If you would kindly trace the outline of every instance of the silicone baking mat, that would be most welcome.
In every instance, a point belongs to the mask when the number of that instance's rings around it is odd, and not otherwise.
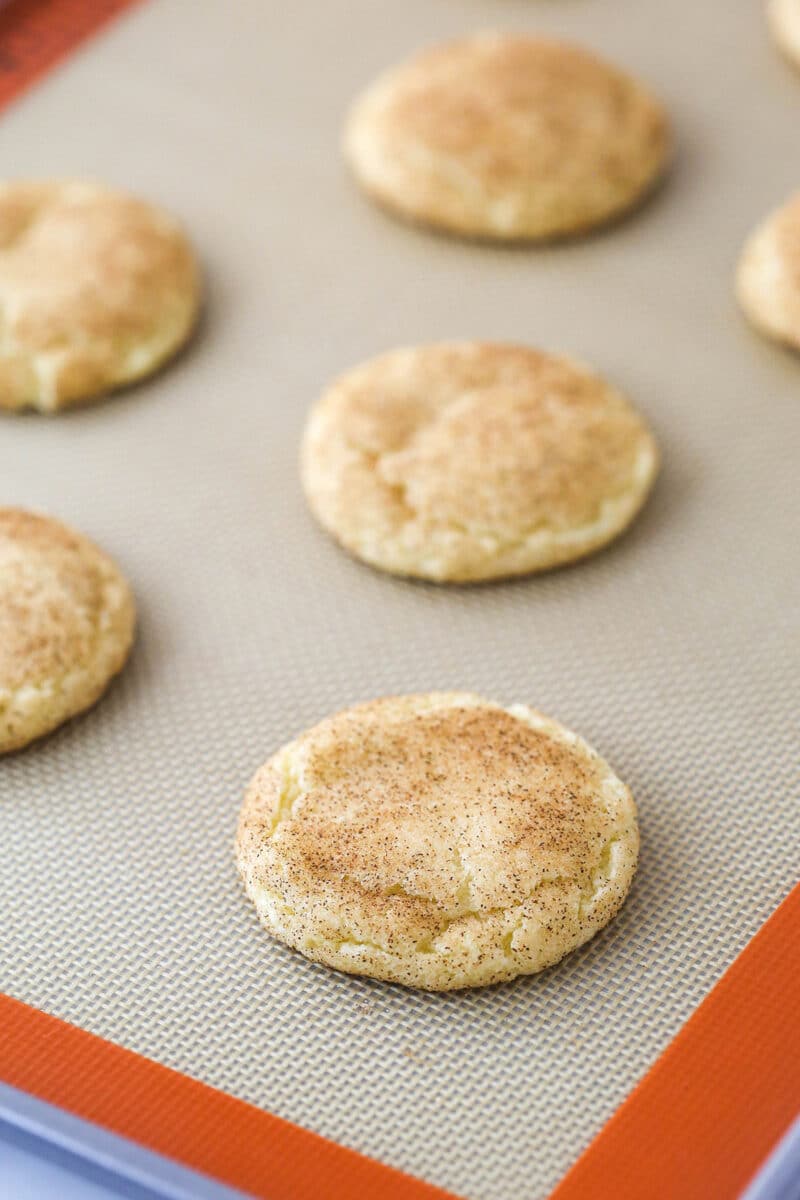
[[[152,0],[125,15],[2,115],[0,149],[7,173],[97,176],[162,202],[184,218],[202,254],[209,288],[206,318],[193,347],[162,376],[103,405],[57,419],[7,418],[0,429],[0,501],[46,508],[83,529],[119,558],[140,599],[140,638],[130,666],[98,709],[0,767],[0,990],[472,1200],[534,1200],[547,1194],[795,881],[798,861],[797,679],[800,675],[796,473],[800,364],[749,333],[732,302],[730,276],[741,241],[755,221],[799,185],[800,84],[767,43],[760,6],[643,0],[410,0],[392,7],[359,0],[270,4]],[[263,936],[236,880],[231,846],[241,792],[253,770],[277,745],[332,710],[381,693],[460,686],[542,707],[586,735],[631,785],[640,805],[644,849],[636,886],[620,918],[589,946],[542,976],[474,993],[434,996],[332,974]],[[348,559],[310,521],[297,483],[296,450],[307,407],[333,374],[394,344],[468,336],[514,339],[577,355],[628,390],[660,436],[665,470],[651,502],[627,538],[594,560],[542,578],[471,589],[442,589],[385,578]],[[640,215],[597,237],[545,249],[507,251],[447,241],[395,224],[360,200],[338,159],[337,134],[349,98],[379,69],[423,43],[488,25],[571,36],[648,79],[673,112],[680,146],[671,180]]]

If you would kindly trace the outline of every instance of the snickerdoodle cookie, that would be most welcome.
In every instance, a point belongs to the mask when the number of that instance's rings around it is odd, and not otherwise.
[[[800,0],[769,0],[767,11],[770,26],[775,40],[782,51],[796,66],[800,67]]]
[[[751,235],[745,245],[739,261],[736,282],[737,295],[742,308],[753,325],[766,336],[800,350],[800,192],[786,204],[768,217]]]
[[[199,305],[199,274],[192,248],[176,221],[148,203],[92,183],[73,181],[7,183],[0,185],[0,410],[31,408],[50,413],[83,402],[152,373],[185,343],[194,325]]]
[[[133,638],[135,618],[134,602],[129,586],[115,564],[89,540],[54,519],[15,508],[0,508],[0,754],[23,747],[94,703],[126,661]]]
[[[425,50],[380,76],[355,102],[347,120],[344,137],[344,154],[361,187],[381,204],[403,217],[462,236],[513,241],[547,239],[581,232],[603,224],[638,204],[665,170],[672,140],[665,111],[657,100],[633,78],[577,46],[540,38],[491,32],[478,34]]]
[[[446,990],[493,983],[542,970],[588,940],[617,913],[628,891],[638,859],[636,807],[628,789],[584,741],[551,719],[521,704],[507,709],[469,693],[435,693],[374,701],[334,715],[282,748],[258,771],[247,792],[239,824],[236,856],[247,891],[268,931],[308,957],[338,969],[431,990]]]
[[[658,451],[645,424],[625,398],[597,376],[570,361],[514,345],[470,342],[440,344],[392,351],[355,368],[336,381],[311,410],[303,441],[300,470],[308,502],[318,521],[357,557],[386,571],[442,582],[478,581],[539,571],[582,557],[611,541],[630,523],[643,504],[657,471]]]

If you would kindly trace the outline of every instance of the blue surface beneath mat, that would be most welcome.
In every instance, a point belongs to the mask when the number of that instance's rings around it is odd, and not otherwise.
[[[246,1200],[244,1194],[226,1187],[91,1124],[0,1083],[0,1197],[19,1200],[122,1200]],[[798,1117],[739,1200],[800,1200],[800,1121]]]
[[[5,1140],[0,1135],[0,1195],[20,1200],[43,1200],[47,1197],[58,1197],[62,1200],[117,1200],[120,1192],[80,1177],[66,1167],[47,1160],[34,1149],[29,1152]]]
[[[13,1200],[107,1200],[244,1200],[244,1195],[150,1151],[6,1085],[0,1084],[0,1198]]]
[[[771,1155],[764,1166],[739,1200],[800,1200],[800,1116],[791,1127]]]

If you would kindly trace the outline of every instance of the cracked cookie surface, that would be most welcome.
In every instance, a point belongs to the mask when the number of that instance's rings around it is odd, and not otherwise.
[[[86,538],[51,518],[18,509],[0,507],[0,754],[21,748],[93,704],[126,661],[133,638],[135,619],[134,601],[129,586],[114,563]]]
[[[435,693],[374,701],[334,715],[278,751],[257,773],[245,796],[237,838],[238,865],[248,893],[268,931],[304,955],[338,969],[431,990],[447,990],[498,982],[544,969],[586,941],[617,913],[631,884],[639,851],[636,811],[630,792],[592,748],[552,719],[522,705],[506,709],[470,693]]]
[[[361,365],[337,380],[312,409],[303,438],[300,472],[308,502],[317,519],[352,554],[385,571],[443,582],[471,582],[544,570],[581,557],[605,545],[625,529],[643,504],[657,473],[658,453],[651,433],[626,399],[603,381],[572,362],[520,346],[473,342],[441,344],[393,351]]]
[[[464,236],[498,240],[535,240],[570,235],[601,225],[640,202],[665,170],[671,151],[671,136],[665,110],[636,80],[576,46],[535,37],[487,32],[424,50],[382,75],[354,102],[344,132],[344,154],[360,186],[380,203],[402,217]]]
[[[0,185],[0,409],[26,409],[53,412],[86,401],[152,373],[177,351],[189,337],[198,313],[200,286],[195,256],[184,233],[171,217],[148,203],[92,183],[73,181],[7,183]]]

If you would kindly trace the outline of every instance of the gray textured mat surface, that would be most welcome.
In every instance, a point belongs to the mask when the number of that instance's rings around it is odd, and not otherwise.
[[[770,49],[757,4],[646,0],[410,0],[390,7],[365,0],[278,3],[153,0],[117,24],[0,117],[0,155],[8,174],[90,174],[142,192],[182,213],[203,255],[209,286],[208,316],[196,344],[169,372],[110,403],[61,419],[0,420],[0,501],[46,508],[83,529],[119,558],[139,595],[142,631],[130,668],[97,710],[0,766],[0,988],[313,1129],[478,1200],[533,1200],[544,1196],[794,882],[798,857],[797,725],[800,361],[758,341],[735,312],[729,280],[741,240],[755,221],[799,184],[800,82]],[[632,786],[640,805],[644,849],[637,883],[621,918],[592,944],[543,976],[473,994],[430,996],[334,975],[268,940],[240,891],[231,854],[240,794],[252,771],[277,745],[332,710],[379,693],[459,687],[544,708],[589,738]],[[574,354],[608,375],[637,401],[661,439],[666,467],[654,497],[630,535],[597,559],[540,579],[451,591],[390,580],[347,559],[310,521],[296,481],[296,448],[306,408],[330,376],[389,345],[454,336],[507,337]],[[674,111],[681,148],[672,181],[638,217],[599,237],[541,251],[498,251],[439,239],[394,224],[359,199],[338,162],[338,124],[347,100],[376,70],[425,41],[490,24],[568,34],[648,78]]]

